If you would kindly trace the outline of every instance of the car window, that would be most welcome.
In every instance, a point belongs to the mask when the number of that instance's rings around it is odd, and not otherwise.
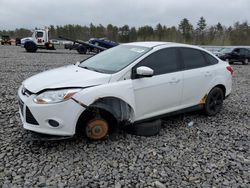
[[[36,35],[37,38],[43,37],[43,32],[37,32]]]
[[[241,50],[240,48],[240,54],[243,55],[247,55],[249,52],[249,50],[247,49],[242,48]]]
[[[223,48],[220,50],[218,51],[223,54],[228,53],[230,53],[234,50],[231,48]]]
[[[174,48],[165,48],[167,49],[162,49],[158,51],[155,52],[144,59],[139,63],[135,66],[137,67],[142,66],[146,66],[154,70],[154,75],[158,75],[168,73],[174,72],[180,70],[180,67],[178,61],[177,54],[177,50]]]
[[[184,64],[184,68],[187,69],[191,69],[203,67],[207,65],[206,62],[206,61],[200,50],[198,50],[190,48],[181,48],[180,50],[182,55],[182,59]]]
[[[233,52],[240,53],[240,49],[234,49]]]
[[[216,58],[209,54],[205,52],[202,52],[206,60],[209,65],[213,65],[218,63],[218,60]]]

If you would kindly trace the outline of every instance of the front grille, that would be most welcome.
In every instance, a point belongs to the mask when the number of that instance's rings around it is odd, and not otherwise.
[[[22,115],[23,117],[24,104],[20,98],[19,97],[18,101],[20,109]]]
[[[26,122],[30,124],[39,125],[38,123],[32,114],[28,107],[26,107]]]

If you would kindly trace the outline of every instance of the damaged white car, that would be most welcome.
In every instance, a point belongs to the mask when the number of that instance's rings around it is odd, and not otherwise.
[[[44,134],[63,136],[72,136],[79,132],[83,132],[88,138],[96,140],[104,138],[108,135],[111,130],[119,125],[132,124],[135,126],[141,122],[147,121],[178,112],[183,112],[193,110],[203,109],[207,115],[215,115],[222,109],[223,100],[231,93],[232,77],[233,71],[229,64],[219,59],[209,52],[198,47],[182,44],[162,42],[136,42],[117,46],[76,64],[55,69],[41,73],[31,77],[24,81],[18,91],[21,118],[25,129]]]

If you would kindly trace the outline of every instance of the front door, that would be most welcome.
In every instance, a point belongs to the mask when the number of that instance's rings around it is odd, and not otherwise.
[[[147,57],[139,63],[132,69],[134,73],[136,68],[142,66],[146,66],[154,70],[154,76],[147,78],[136,78],[132,80],[134,92],[136,108],[136,120],[140,120],[164,114],[168,112],[174,111],[179,108],[182,92],[182,85],[183,81],[182,77],[182,73],[180,70],[180,64],[178,60],[176,48],[166,48],[157,51],[153,53]]]

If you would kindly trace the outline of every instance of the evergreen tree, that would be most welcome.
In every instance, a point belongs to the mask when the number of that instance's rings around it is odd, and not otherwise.
[[[200,17],[200,18],[197,24],[196,33],[196,43],[204,45],[205,43],[204,37],[205,33],[206,25],[207,27],[206,20],[205,21],[204,17]]]
[[[163,39],[164,31],[162,26],[159,22],[159,24],[157,24],[155,33],[157,38],[157,40],[161,41]]]
[[[183,42],[188,43],[190,43],[192,41],[193,27],[192,25],[187,18],[185,18],[182,20],[181,21],[179,25],[179,31],[180,31],[182,35],[184,40],[183,41]]]
[[[49,32],[50,38],[57,38],[61,36],[73,39],[88,40],[95,37],[106,37],[111,40],[116,41],[122,42],[122,43],[134,41],[148,41],[152,40],[177,42],[186,43],[204,44],[211,45],[250,45],[250,27],[248,22],[236,22],[233,26],[225,27],[219,21],[216,25],[207,26],[205,18],[201,17],[197,23],[196,29],[194,30],[192,25],[187,18],[182,19],[179,24],[178,29],[174,26],[167,27],[166,25],[157,24],[155,29],[148,25],[139,27],[138,29],[125,25],[119,28],[111,24],[106,25],[108,26],[90,24],[89,26],[85,26],[69,24],[61,26],[55,26],[53,25],[49,26]],[[32,31],[24,28],[13,30],[4,30],[0,31],[0,35],[10,35],[11,38],[22,38],[31,36]]]

